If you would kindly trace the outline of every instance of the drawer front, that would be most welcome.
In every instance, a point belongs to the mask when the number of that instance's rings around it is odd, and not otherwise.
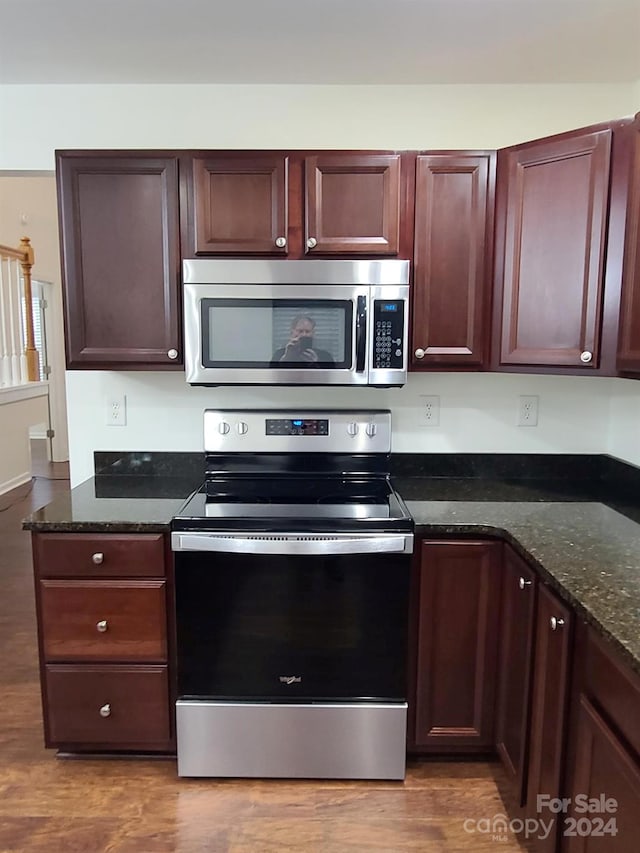
[[[124,576],[131,577],[165,577],[164,546],[164,536],[160,534],[45,534],[37,533],[33,538],[36,573],[41,577],[91,577],[95,578]]]
[[[71,744],[97,748],[148,748],[166,749],[170,736],[169,705],[167,668],[163,666],[72,666],[50,665],[45,668],[47,703],[46,714],[47,718],[48,746]]]
[[[167,661],[165,581],[67,581],[41,580],[40,588],[41,630],[45,660],[132,660]]]

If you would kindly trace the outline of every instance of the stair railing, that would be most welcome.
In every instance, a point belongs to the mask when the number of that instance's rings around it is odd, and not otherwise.
[[[0,245],[0,387],[25,384],[39,379],[39,357],[35,346],[32,301],[31,271],[34,263],[34,252],[28,237],[23,237],[17,249]],[[23,305],[25,310],[24,327],[22,321]]]

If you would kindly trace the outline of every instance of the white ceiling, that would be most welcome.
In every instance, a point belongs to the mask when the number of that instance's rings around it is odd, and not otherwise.
[[[0,0],[0,84],[45,83],[249,83],[388,84],[497,83],[620,83],[640,80],[640,0],[224,0]]]

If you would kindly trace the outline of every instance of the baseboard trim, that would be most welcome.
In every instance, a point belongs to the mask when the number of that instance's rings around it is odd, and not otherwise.
[[[0,484],[0,496],[28,482],[32,479],[32,475],[30,471],[27,471]]]

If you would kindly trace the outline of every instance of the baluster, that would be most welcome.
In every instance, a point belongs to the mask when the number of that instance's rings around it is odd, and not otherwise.
[[[16,339],[16,344],[15,349],[17,357],[17,384],[24,384],[28,381],[27,362],[25,351],[25,336],[23,323],[26,323],[26,317],[23,316],[23,299],[24,295],[20,264],[17,260],[13,265],[14,271],[14,295],[15,299],[14,308],[14,324]]]
[[[0,387],[5,386],[10,384],[11,377],[10,360],[8,350],[8,334],[7,330],[8,320],[8,307],[7,302],[8,292],[7,283],[8,279],[9,261],[0,256]]]

